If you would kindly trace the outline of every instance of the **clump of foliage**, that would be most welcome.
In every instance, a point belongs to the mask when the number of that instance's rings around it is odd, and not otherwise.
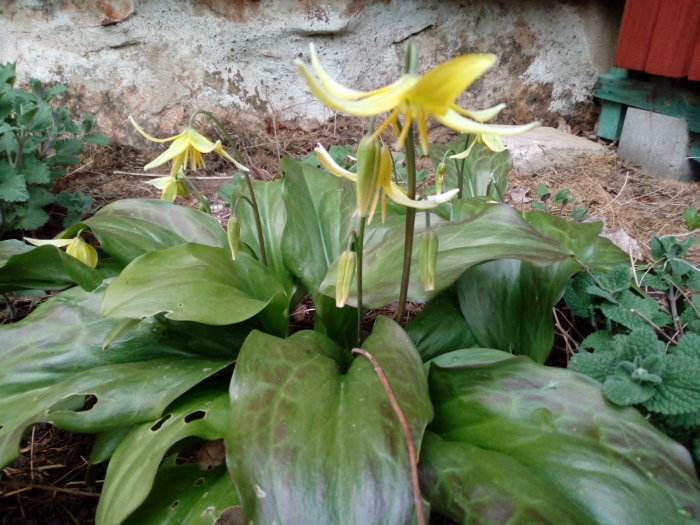
[[[9,232],[35,230],[45,225],[49,219],[48,206],[55,205],[65,209],[64,227],[74,223],[92,203],[91,197],[81,192],[52,192],[55,182],[66,173],[67,167],[75,164],[86,143],[105,145],[108,141],[105,135],[90,133],[95,119],[90,115],[85,116],[79,124],[75,122],[68,107],[52,105],[51,99],[66,90],[65,86],[55,85],[47,88],[35,78],[29,80],[29,91],[15,87],[15,63],[0,65],[0,238]]]
[[[0,327],[0,337],[9,344],[0,353],[0,467],[15,460],[24,432],[39,422],[97,435],[90,462],[108,464],[96,517],[96,524],[216,523],[226,509],[238,507],[246,523],[424,525],[436,517],[486,525],[552,523],[560,525],[691,524],[700,517],[700,485],[687,451],[651,425],[636,409],[615,407],[604,399],[598,382],[568,370],[543,366],[553,342],[552,306],[561,298],[570,277],[583,270],[606,271],[627,259],[601,232],[602,224],[572,222],[537,210],[521,213],[499,201],[510,164],[507,152],[472,145],[499,146],[491,137],[477,135],[492,128],[457,114],[453,101],[475,75],[494,64],[493,55],[463,55],[420,75],[411,59],[406,76],[372,96],[339,88],[312,58],[313,71],[298,65],[315,94],[330,106],[350,95],[349,112],[360,105],[364,114],[391,111],[384,124],[368,131],[354,151],[316,147],[316,161],[281,158],[282,180],[252,181],[245,166],[233,161],[239,173],[224,192],[232,207],[227,232],[213,216],[169,202],[178,192],[164,192],[168,200],[126,200],[113,203],[58,235],[72,243],[87,229],[99,244],[95,267],[48,242],[34,248],[15,240],[0,242],[0,292],[33,289],[64,289],[21,321]],[[437,147],[428,143],[426,120],[430,113],[463,133],[457,142],[467,146],[464,163],[437,161],[435,184],[418,189],[413,127],[424,151]],[[149,167],[173,161],[170,184],[177,183],[180,170],[202,166],[204,153],[232,159],[220,142],[213,143],[194,130],[193,121]],[[210,470],[181,462],[180,452],[213,441],[224,442],[227,461]],[[305,296],[313,304],[314,327],[291,331],[289,316]],[[403,161],[376,137],[391,122],[400,134],[394,149],[403,149]],[[368,328],[366,311],[385,307],[398,299],[396,321],[380,315]],[[401,313],[407,300],[427,303],[410,323]],[[474,113],[484,120],[502,107]]]
[[[653,262],[636,268],[635,279],[628,265],[617,266],[606,274],[594,272],[580,274],[573,278],[565,295],[566,304],[574,315],[587,319],[595,330],[581,342],[581,350],[572,357],[569,367],[592,377],[603,383],[603,393],[607,399],[620,406],[636,406],[671,435],[691,446],[700,433],[700,271],[684,258],[696,239],[692,237],[681,240],[674,236],[654,237],[650,244]],[[696,446],[695,457],[700,461],[700,450]]]
[[[532,208],[546,212],[551,213],[555,211],[557,206],[560,214],[563,213],[567,205],[572,205],[570,212],[572,220],[577,221],[583,221],[589,217],[587,206],[573,206],[574,200],[570,196],[570,189],[564,188],[556,192],[553,196],[550,190],[545,183],[541,182],[536,185],[536,191],[538,199],[531,203]],[[551,205],[547,202],[551,200]]]

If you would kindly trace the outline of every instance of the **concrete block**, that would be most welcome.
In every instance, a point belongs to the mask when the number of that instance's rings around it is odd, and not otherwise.
[[[627,112],[619,144],[618,154],[624,159],[638,165],[652,175],[684,181],[689,181],[697,180],[698,168],[695,162],[688,159],[691,139],[686,120],[630,107]]]
[[[514,167],[524,174],[531,174],[550,166],[568,164],[574,156],[581,154],[604,156],[607,150],[603,145],[550,127],[540,127],[521,135],[502,138],[511,154]]]

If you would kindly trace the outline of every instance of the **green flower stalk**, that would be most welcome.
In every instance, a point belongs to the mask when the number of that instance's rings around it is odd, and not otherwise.
[[[240,223],[238,218],[233,213],[229,218],[227,224],[227,239],[233,260],[236,260],[238,254],[240,239]]]
[[[432,291],[435,289],[436,275],[436,262],[438,250],[438,238],[436,232],[429,228],[422,233],[419,249],[419,276],[422,287],[426,291]]]
[[[338,266],[336,280],[336,306],[340,308],[344,307],[350,294],[352,283],[354,277],[356,265],[356,253],[351,250],[345,250],[340,256]]]

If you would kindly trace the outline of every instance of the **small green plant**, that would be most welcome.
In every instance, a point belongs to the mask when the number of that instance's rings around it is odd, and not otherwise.
[[[687,227],[689,231],[693,231],[700,228],[700,214],[699,216],[697,208],[691,206],[687,208],[683,215],[683,218]]]
[[[79,220],[81,213],[93,203],[91,197],[81,192],[52,192],[55,182],[66,173],[66,167],[76,164],[86,143],[105,145],[109,141],[104,135],[90,133],[95,119],[89,114],[77,125],[68,108],[51,104],[51,99],[66,90],[65,86],[57,85],[47,88],[37,79],[29,79],[29,90],[15,88],[15,63],[0,65],[0,239],[8,232],[34,230],[42,227],[50,219],[46,207],[50,205],[56,205],[66,209],[65,226]]]
[[[579,352],[573,356],[568,368],[587,374],[603,383],[603,393],[609,401],[622,406],[636,406],[670,435],[692,447],[692,441],[700,435],[700,293],[700,271],[684,258],[696,238],[681,240],[671,236],[654,238],[651,243],[653,263],[636,268],[635,278],[627,265],[616,266],[607,274],[596,273],[580,274],[573,278],[564,296],[567,305],[574,315],[588,319],[594,329],[581,343]],[[700,449],[695,447],[696,460],[700,460]]]
[[[569,197],[570,189],[566,188],[559,190],[553,197],[548,187],[542,182],[537,184],[536,189],[538,200],[531,203],[532,208],[549,213],[553,213],[555,207],[559,207],[559,212],[563,213],[566,206],[573,203],[575,200]],[[579,222],[583,221],[589,217],[587,206],[572,206],[570,215],[573,221]],[[547,204],[551,197],[551,205]]]

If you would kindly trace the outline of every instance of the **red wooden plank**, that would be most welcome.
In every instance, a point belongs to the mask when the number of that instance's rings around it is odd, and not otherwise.
[[[623,14],[614,63],[618,67],[642,71],[646,65],[649,48],[654,31],[656,16],[662,0],[627,0]]]
[[[700,80],[700,38],[696,37],[696,42],[694,51],[690,61],[688,76],[689,80],[693,80],[696,81]]]
[[[649,73],[674,78],[687,76],[700,29],[700,0],[663,0],[660,4],[656,16],[655,25],[644,70]]]

